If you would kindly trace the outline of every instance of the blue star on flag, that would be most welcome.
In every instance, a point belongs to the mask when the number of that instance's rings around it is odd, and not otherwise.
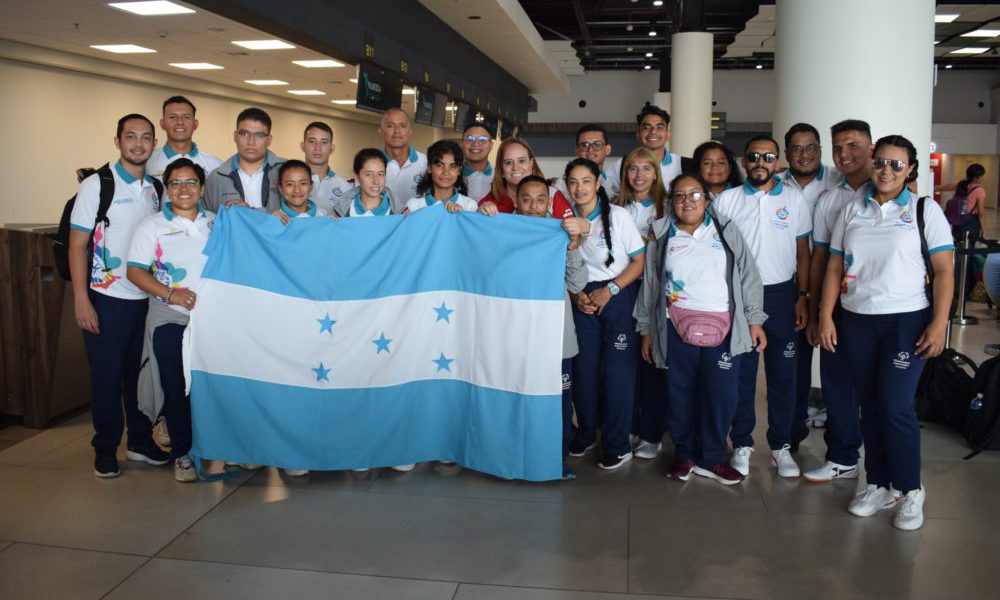
[[[450,323],[450,314],[454,312],[454,309],[448,309],[444,301],[443,300],[441,306],[433,309],[437,314],[436,322],[443,320]]]
[[[450,363],[454,361],[454,359],[445,358],[445,354],[441,353],[439,359],[432,359],[432,363],[433,362],[437,364],[437,371],[448,370],[446,371],[451,372]]]
[[[393,340],[392,338],[386,338],[383,331],[379,338],[372,340],[372,343],[376,345],[377,349],[376,354],[380,354],[383,350],[390,354],[391,352],[389,345]]]
[[[328,376],[331,370],[330,368],[325,368],[323,363],[321,362],[317,368],[312,368],[316,375],[316,382],[325,381],[329,382]]]
[[[321,326],[319,333],[328,332],[332,334],[332,326],[337,322],[331,319],[328,311],[323,319],[315,319]]]

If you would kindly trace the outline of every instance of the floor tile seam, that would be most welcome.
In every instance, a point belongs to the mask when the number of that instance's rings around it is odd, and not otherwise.
[[[33,461],[41,459],[56,451],[60,450],[71,444],[89,436],[93,435],[92,431],[85,431],[68,439],[63,443],[44,452],[39,456],[31,460]],[[4,450],[4,452],[11,450],[22,444],[30,441],[44,434],[44,432],[26,439]]]
[[[4,539],[12,544],[0,551],[1,553],[16,545],[33,546],[53,549],[91,552],[103,554],[150,559],[153,555],[136,552],[130,552],[102,549],[92,547],[73,545],[48,543],[28,540],[24,539],[8,539]]]
[[[20,543],[16,541],[12,540],[3,540],[4,542],[8,542],[10,543],[6,546],[0,549],[0,555],[1,555],[9,549]]]
[[[107,597],[128,580],[132,577],[147,564],[152,560],[152,557],[147,557],[144,561],[114,585],[104,594],[100,598],[102,600]]]
[[[710,600],[761,600],[753,597],[718,596],[718,595],[707,596],[684,594],[669,594],[638,592],[613,592],[590,590],[584,590],[560,588],[548,588],[533,586],[525,586],[502,584],[489,584],[470,582],[459,582],[456,596],[463,586],[468,587],[475,586],[480,587],[511,588],[531,590],[552,591],[561,591],[573,593],[597,594],[609,594],[625,598],[631,596],[651,596],[657,598],[671,599],[672,598],[688,598]]]

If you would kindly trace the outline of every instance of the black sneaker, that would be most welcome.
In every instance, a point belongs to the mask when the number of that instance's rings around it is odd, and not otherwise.
[[[104,478],[114,478],[121,474],[118,462],[114,452],[107,453],[103,452],[96,453],[94,464],[94,472],[97,477]]]
[[[569,456],[574,457],[580,457],[585,455],[589,451],[597,447],[597,442],[595,441],[587,446],[578,445],[575,441],[571,443],[569,451]]]
[[[576,479],[576,473],[565,459],[563,462],[562,476],[562,480],[567,481]]]
[[[622,455],[617,455],[608,453],[604,453],[598,463],[598,467],[605,470],[614,470],[619,468],[632,459],[632,452],[629,451]]]
[[[131,461],[143,462],[155,466],[161,466],[167,464],[170,458],[169,454],[163,451],[153,443],[149,443],[148,445],[143,447],[133,446],[127,448],[126,458]]]

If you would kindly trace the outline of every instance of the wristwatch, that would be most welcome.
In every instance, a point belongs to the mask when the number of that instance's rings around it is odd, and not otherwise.
[[[809,292],[804,290],[799,290],[798,293],[798,297],[800,297],[809,298],[810,296]]]
[[[612,279],[607,285],[607,287],[612,296],[615,296],[619,294],[621,289]]]

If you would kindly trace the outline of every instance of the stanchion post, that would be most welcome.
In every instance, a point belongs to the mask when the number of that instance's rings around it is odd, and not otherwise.
[[[959,308],[958,315],[951,320],[952,324],[967,325],[973,325],[978,323],[978,318],[966,315],[966,299],[967,277],[968,269],[971,255],[972,243],[970,232],[967,229],[964,233],[963,245],[964,251],[961,257],[959,275],[958,296]]]

